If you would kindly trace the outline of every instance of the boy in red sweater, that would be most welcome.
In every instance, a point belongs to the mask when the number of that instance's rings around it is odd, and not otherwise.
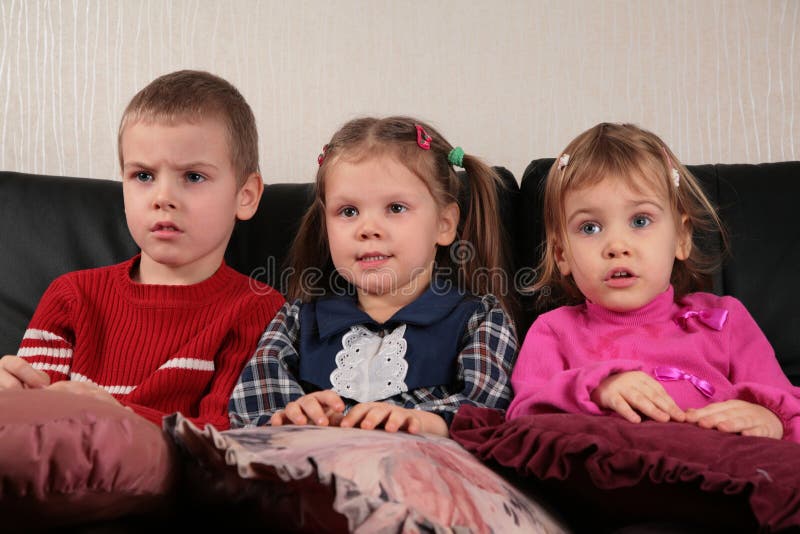
[[[224,263],[224,254],[236,221],[253,217],[264,189],[258,162],[258,137],[253,112],[237,89],[228,82],[204,71],[179,71],[159,77],[133,97],[122,116],[118,140],[127,226],[142,253],[122,264],[68,273],[56,279],[44,293],[25,334],[17,356],[0,357],[0,388],[44,388],[94,396],[129,408],[159,426],[164,415],[179,411],[201,427],[208,423],[222,430],[228,428],[227,401],[243,367],[249,359],[264,328],[285,301],[277,291],[233,270]]]

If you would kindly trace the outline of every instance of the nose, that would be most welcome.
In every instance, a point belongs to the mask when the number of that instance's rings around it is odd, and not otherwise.
[[[177,208],[177,202],[175,190],[170,180],[166,179],[162,179],[156,183],[156,187],[154,189],[153,208],[164,210],[173,210]]]
[[[357,231],[359,240],[379,239],[383,236],[383,232],[380,228],[380,226],[374,218],[367,215],[362,214],[359,226]]]
[[[631,250],[627,242],[619,236],[615,236],[608,240],[603,250],[603,256],[607,259],[615,259],[623,257],[627,257],[631,255]]]

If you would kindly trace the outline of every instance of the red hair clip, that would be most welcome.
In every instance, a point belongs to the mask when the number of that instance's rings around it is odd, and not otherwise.
[[[417,142],[418,146],[424,150],[430,150],[432,137],[426,132],[422,126],[416,124],[417,136]]]
[[[320,165],[321,166],[326,156],[327,151],[330,145],[326,144],[323,147],[322,151],[323,152],[318,155],[318,165]]]

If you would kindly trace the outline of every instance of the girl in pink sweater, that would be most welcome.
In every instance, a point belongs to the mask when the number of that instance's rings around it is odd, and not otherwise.
[[[800,388],[793,387],[779,365],[770,344],[742,303],[733,297],[696,292],[716,265],[692,243],[692,232],[716,230],[726,239],[718,216],[695,179],[656,135],[632,125],[602,123],[581,134],[568,145],[548,173],[544,201],[546,248],[533,291],[558,287],[565,292],[569,304],[539,316],[528,332],[516,362],[511,381],[515,396],[506,415],[508,419],[539,413],[565,412],[620,416],[637,424],[644,417],[663,422],[674,420],[720,431],[800,441]]]

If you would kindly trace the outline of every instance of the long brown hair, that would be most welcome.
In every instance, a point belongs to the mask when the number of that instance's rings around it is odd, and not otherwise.
[[[506,310],[510,312],[508,287],[501,287],[505,263],[505,243],[500,236],[500,220],[498,212],[497,185],[501,182],[496,172],[476,157],[468,154],[463,155],[462,165],[466,173],[466,180],[461,180],[447,157],[454,147],[432,126],[412,117],[394,116],[385,118],[368,117],[351,120],[338,130],[326,145],[316,177],[314,199],[303,219],[289,254],[290,279],[287,292],[290,300],[299,299],[306,301],[331,292],[332,280],[336,277],[329,250],[325,220],[325,179],[330,169],[343,159],[352,162],[385,155],[391,156],[424,182],[440,209],[466,196],[466,206],[461,203],[462,215],[454,243],[437,251],[436,264],[440,272],[449,273],[459,286],[476,295],[494,294]],[[430,150],[420,149],[417,138],[417,124],[430,136]],[[468,184],[468,191],[461,192],[464,183]]]
[[[551,167],[546,180],[544,196],[544,220],[546,239],[546,249],[538,267],[539,277],[529,290],[539,293],[539,303],[562,300],[566,303],[581,303],[584,298],[572,278],[561,274],[556,263],[556,248],[565,242],[565,197],[568,192],[596,184],[608,178],[624,180],[634,190],[648,186],[665,194],[677,223],[683,216],[687,216],[690,235],[708,235],[715,231],[719,232],[723,253],[722,257],[712,257],[693,244],[688,259],[674,262],[671,278],[676,301],[691,291],[708,289],[711,274],[717,269],[728,248],[727,235],[715,208],[706,196],[698,182],[661,139],[653,133],[631,124],[600,123],[582,133],[570,142]],[[679,187],[674,185],[673,168],[678,171]],[[564,166],[560,159],[568,155],[568,163]],[[551,293],[551,289],[560,289],[563,294]]]

